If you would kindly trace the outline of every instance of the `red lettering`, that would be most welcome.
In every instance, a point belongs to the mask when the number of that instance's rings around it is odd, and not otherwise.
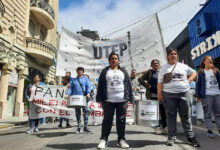
[[[49,109],[50,113],[56,114],[56,110],[54,109],[50,109],[50,111]]]
[[[48,110],[44,108],[43,107],[43,112],[46,113],[50,112],[48,111],[50,110]]]
[[[94,116],[94,111],[89,111],[89,116]]]
[[[51,100],[50,98],[49,102],[49,106],[57,106],[57,100]]]
[[[42,105],[48,105],[44,103],[44,99],[41,99],[42,104],[41,102]]]
[[[32,103],[33,104],[40,104],[39,101],[39,99],[35,100],[35,98],[33,98]]]
[[[67,101],[66,100],[62,100],[62,104],[61,107],[64,107],[62,106],[66,107],[67,105]]]
[[[92,101],[89,107],[90,109],[91,107],[95,108],[95,106],[93,102]]]
[[[126,117],[131,117],[131,110],[127,110]]]
[[[66,114],[64,114],[62,109],[60,109],[59,114],[60,116],[64,116]]]
[[[69,115],[68,111],[66,111],[66,115],[68,115],[69,117],[70,113]]]
[[[39,110],[41,111],[38,110],[42,108],[41,107],[37,107],[35,110],[36,113],[39,114],[43,111]]]
[[[100,117],[103,116],[103,111],[95,111],[95,115],[96,117]]]

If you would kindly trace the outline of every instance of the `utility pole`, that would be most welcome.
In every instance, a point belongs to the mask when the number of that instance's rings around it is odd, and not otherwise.
[[[127,32],[128,38],[128,50],[131,63],[131,69],[134,69],[133,63],[133,59],[131,55],[131,40],[130,31]]]

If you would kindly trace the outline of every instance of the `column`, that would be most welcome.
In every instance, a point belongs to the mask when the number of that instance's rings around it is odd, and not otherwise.
[[[7,101],[8,87],[9,76],[12,71],[13,69],[14,71],[14,67],[10,65],[6,64],[2,66],[2,72],[0,84],[0,119],[4,119],[8,117],[8,105]]]
[[[18,117],[23,117],[24,111],[23,95],[24,91],[24,80],[28,74],[28,69],[26,68],[27,69],[20,70],[18,74],[19,74],[18,79],[18,83],[16,96],[15,111],[15,116]]]

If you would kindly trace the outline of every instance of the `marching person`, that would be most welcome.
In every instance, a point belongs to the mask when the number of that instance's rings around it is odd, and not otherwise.
[[[140,90],[140,85],[137,78],[137,73],[135,69],[132,69],[131,71],[130,78],[133,92],[135,97],[138,97],[139,95],[138,91]]]
[[[191,68],[184,64],[178,62],[178,51],[173,49],[168,51],[167,57],[168,61],[168,64],[166,64],[160,69],[158,77],[158,86],[157,88],[158,100],[163,102],[167,116],[168,131],[168,135],[167,146],[173,146],[176,138],[176,132],[177,112],[178,110],[179,114],[185,134],[187,137],[188,142],[194,146],[195,147],[199,147],[200,145],[198,141],[196,139],[194,135],[192,130],[191,113],[191,98],[192,98],[189,85],[194,79],[196,76],[196,72]]]
[[[146,89],[146,98],[152,100],[157,100],[157,93],[158,75],[160,67],[160,63],[159,62],[157,59],[155,59],[151,61],[151,65],[152,69],[150,69],[146,72],[138,79],[139,83],[145,87]],[[161,119],[159,122],[160,125],[159,126],[155,128],[155,133],[158,134],[163,134],[161,133],[167,134],[167,130],[166,115],[165,109],[161,101],[159,104],[159,107]],[[146,81],[148,82],[145,82]]]
[[[72,79],[70,75],[70,72],[66,72],[66,76],[65,76],[63,81],[62,84],[62,85],[67,87],[68,89],[70,86],[70,80],[72,84]],[[69,122],[69,119],[67,118],[60,117],[58,128],[62,129],[62,124],[64,119],[66,122],[66,128],[71,128],[72,127]]]
[[[31,92],[32,88],[36,88],[36,86],[41,85],[46,85],[42,82],[40,82],[40,78],[39,75],[35,75],[34,78],[34,84],[29,84],[27,88],[26,87],[25,96],[29,103],[31,102],[30,95],[31,97]],[[30,119],[30,129],[26,131],[26,134],[30,134],[34,132],[39,132],[39,128],[38,127],[40,119],[40,118],[38,119]],[[30,109],[30,104],[29,107]]]
[[[104,69],[102,71],[99,78],[97,94],[96,100],[101,103],[104,111],[104,116],[102,126],[101,136],[100,141],[97,147],[99,149],[105,148],[107,146],[108,142],[108,137],[111,131],[114,114],[114,113],[116,109],[116,125],[118,137],[118,140],[117,145],[121,147],[122,148],[129,148],[129,145],[126,143],[125,138],[126,113],[126,112],[128,100],[129,101],[133,103],[133,97],[131,83],[127,71],[119,66],[119,57],[117,53],[112,52],[109,56],[108,60],[110,65]]]
[[[77,77],[72,79],[72,84],[71,84],[69,89],[67,93],[68,96],[75,95],[81,95],[86,96],[87,100],[91,99],[90,98],[90,92],[91,92],[89,79],[84,75],[83,76],[84,70],[84,68],[82,67],[78,67],[76,71],[77,73]],[[88,106],[78,106],[75,108],[77,123],[77,129],[76,133],[78,134],[81,133],[81,126],[82,128],[81,121],[81,109],[83,110],[84,122],[84,129],[83,131],[87,133],[93,133],[88,127],[88,117],[89,111]]]
[[[61,84],[68,87],[69,88],[72,83],[72,79],[73,79],[71,76],[71,72],[69,71],[68,70],[65,74],[64,80],[65,79],[65,77],[69,78],[69,83],[66,84],[65,81],[63,80]]]
[[[196,94],[198,103],[201,100],[203,106],[205,123],[207,130],[207,136],[213,138],[215,137],[215,134],[213,133],[212,120],[212,114],[214,111],[215,121],[218,129],[218,133],[220,136],[220,73],[213,64],[213,58],[210,56],[206,56],[202,59],[201,63],[196,84]]]

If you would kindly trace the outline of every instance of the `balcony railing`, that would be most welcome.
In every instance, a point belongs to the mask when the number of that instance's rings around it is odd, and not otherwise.
[[[54,19],[55,17],[54,11],[52,7],[46,2],[44,1],[46,0],[31,0],[30,2],[30,6],[33,7],[38,7],[44,10],[49,13],[52,18]]]
[[[2,0],[0,0],[0,15],[3,16],[5,12],[5,8],[3,3]]]
[[[56,55],[56,48],[52,45],[46,42],[42,41],[41,40],[28,37],[26,39],[26,47],[29,48],[37,49],[41,51],[45,52],[52,55],[54,58]]]

